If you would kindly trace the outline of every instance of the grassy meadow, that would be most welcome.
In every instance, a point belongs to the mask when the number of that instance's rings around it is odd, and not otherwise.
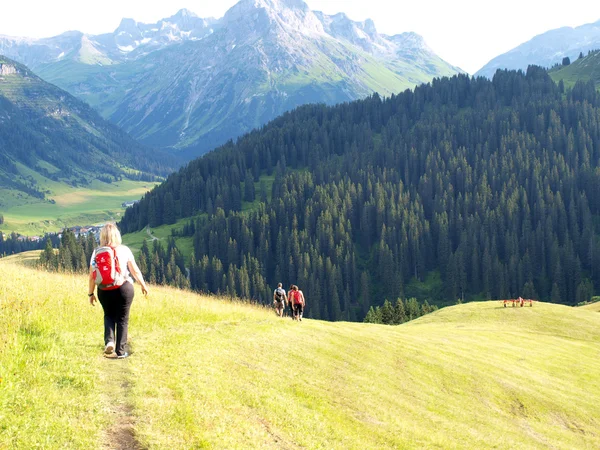
[[[137,288],[130,321],[131,358],[119,361],[102,358],[102,309],[87,302],[85,276],[39,272],[32,267],[35,253],[0,259],[0,449],[95,449],[112,448],[185,449],[202,448],[235,449],[269,448],[348,449],[464,449],[508,448],[513,449],[600,449],[600,314],[594,310],[541,303],[521,308],[504,307],[497,301],[464,304],[445,308],[415,321],[399,326],[305,320],[300,323],[276,317],[271,310],[233,301],[153,285],[146,299]]]
[[[154,240],[159,240],[162,245],[166,247],[168,239],[172,236],[172,230],[179,231],[183,229],[184,225],[190,222],[190,218],[179,219],[175,224],[168,224],[153,228],[146,228],[140,231],[123,235],[123,243],[131,248],[135,255],[141,249],[144,240],[148,241],[148,245],[151,249]],[[187,262],[193,252],[193,237],[176,237],[175,240],[178,249],[182,252]]]
[[[6,204],[0,206],[0,212],[4,217],[5,223],[0,226],[0,231],[7,233],[14,231],[28,235],[42,234],[46,232],[55,232],[67,227],[76,225],[85,226],[103,222],[120,220],[122,213],[126,210],[121,206],[124,201],[138,200],[157,183],[125,180],[108,184],[95,180],[87,187],[72,187],[65,184],[49,181],[44,185],[51,193],[47,197],[54,202],[36,200],[30,198],[26,201],[19,199],[9,201],[14,192],[6,191],[3,200]]]

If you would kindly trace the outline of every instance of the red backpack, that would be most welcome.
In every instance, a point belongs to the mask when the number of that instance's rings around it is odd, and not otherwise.
[[[105,246],[97,249],[94,258],[96,264],[95,273],[95,282],[99,289],[104,290],[111,290],[119,288],[125,281],[124,277],[121,271],[116,251],[114,247]]]
[[[299,291],[294,290],[292,293],[293,299],[293,303],[296,304],[302,304],[301,296]]]

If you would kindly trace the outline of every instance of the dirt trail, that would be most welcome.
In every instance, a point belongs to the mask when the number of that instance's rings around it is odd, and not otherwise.
[[[146,231],[148,235],[151,239],[151,241],[160,240],[157,237],[153,236],[149,225],[147,225],[146,230]]]
[[[136,440],[134,425],[135,419],[132,413],[132,407],[128,401],[130,386],[129,378],[130,372],[128,369],[129,360],[106,359],[104,362],[104,367],[101,373],[101,384],[104,389],[102,397],[103,408],[108,410],[111,421],[110,425],[105,429],[100,448],[103,450],[144,450],[144,447]]]

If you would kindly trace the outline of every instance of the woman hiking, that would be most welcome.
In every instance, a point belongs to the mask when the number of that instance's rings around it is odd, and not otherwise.
[[[122,243],[121,235],[115,224],[106,224],[100,232],[100,247],[95,249],[91,257],[88,290],[89,303],[93,306],[95,301],[99,301],[104,311],[104,340],[105,346],[104,353],[106,357],[115,357],[119,359],[127,358],[129,354],[126,349],[130,308],[134,297],[134,289],[132,277],[141,285],[142,293],[147,296],[148,290],[138,266],[130,249]],[[98,284],[98,299],[93,291]]]
[[[303,310],[305,305],[305,299],[303,294],[301,290],[299,290],[298,286],[294,285],[292,290],[293,310],[293,318],[296,320],[301,321],[302,319]]]

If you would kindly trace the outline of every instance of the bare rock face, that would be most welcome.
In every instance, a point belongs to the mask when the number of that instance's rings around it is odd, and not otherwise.
[[[1,63],[0,64],[0,76],[6,76],[10,75],[17,74],[17,70],[15,66],[9,64]]]

